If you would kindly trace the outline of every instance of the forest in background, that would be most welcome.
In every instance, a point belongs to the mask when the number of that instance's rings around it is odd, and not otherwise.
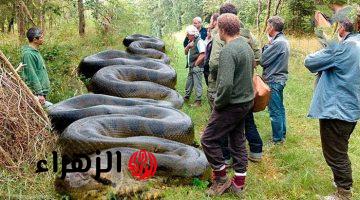
[[[22,39],[27,29],[32,26],[38,26],[45,30],[52,29],[69,24],[78,25],[78,31],[80,35],[86,34],[88,24],[92,23],[97,27],[100,34],[104,34],[135,31],[149,33],[161,37],[165,34],[175,32],[181,30],[185,25],[189,24],[194,16],[200,16],[208,22],[212,13],[217,12],[221,4],[225,2],[231,2],[238,6],[239,10],[239,16],[244,23],[251,27],[260,29],[265,26],[265,19],[272,15],[281,15],[286,19],[288,30],[301,33],[312,33],[312,18],[315,10],[320,10],[326,14],[331,15],[330,11],[326,5],[331,2],[337,1],[344,2],[351,4],[360,2],[359,0],[246,0],[234,0],[230,1],[222,0],[156,0],[152,1],[144,0],[36,0],[0,0],[0,31],[3,33],[13,33],[17,32]]]

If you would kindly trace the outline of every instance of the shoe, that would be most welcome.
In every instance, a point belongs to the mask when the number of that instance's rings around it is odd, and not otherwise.
[[[206,191],[206,194],[209,196],[219,196],[223,194],[231,185],[232,181],[226,176],[222,178],[219,178],[213,179],[211,187]]]
[[[248,158],[249,161],[256,163],[258,163],[262,161],[262,157],[257,157],[249,155]]]
[[[188,97],[183,97],[184,102],[188,103],[187,102],[191,99]]]
[[[280,140],[282,141],[272,141],[274,145],[284,145],[286,140],[284,139]]]
[[[242,198],[244,193],[245,187],[245,185],[239,186],[238,186],[232,181],[231,186],[229,188],[229,192],[234,194],[241,198]]]
[[[202,106],[201,101],[197,100],[194,102],[195,103],[190,106],[194,107],[201,107]]]
[[[347,190],[343,188],[339,187],[337,187],[337,191],[333,194],[328,196],[322,197],[321,196],[320,200],[350,200],[352,196],[351,190]]]

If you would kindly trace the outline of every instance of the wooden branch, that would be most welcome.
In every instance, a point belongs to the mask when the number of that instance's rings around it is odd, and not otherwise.
[[[14,71],[19,72],[25,65],[26,67],[26,64],[20,63],[16,70]]]
[[[13,77],[17,80],[21,87],[24,88],[25,93],[31,98],[34,103],[35,109],[37,113],[46,123],[50,128],[51,126],[51,124],[49,119],[46,113],[42,107],[39,102],[28,87],[22,80],[16,71],[13,66],[8,60],[1,50],[0,51],[0,62],[1,60],[4,64],[3,66],[8,69],[11,74],[12,72]]]
[[[28,18],[34,26],[37,26],[32,17],[29,10],[28,9],[25,3],[21,0],[19,2],[23,9],[24,9],[25,13],[26,14]]]

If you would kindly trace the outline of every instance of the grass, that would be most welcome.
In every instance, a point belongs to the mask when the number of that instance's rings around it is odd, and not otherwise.
[[[288,140],[284,146],[273,146],[268,144],[271,137],[271,127],[268,112],[266,111],[255,114],[256,122],[260,133],[264,141],[264,161],[258,164],[249,163],[246,194],[245,192],[244,199],[316,199],[316,194],[327,194],[333,192],[331,171],[327,166],[322,155],[319,133],[318,121],[306,117],[312,96],[314,81],[314,76],[303,67],[303,61],[306,55],[314,51],[318,48],[316,40],[312,38],[298,38],[290,37],[290,42],[292,46],[292,53],[290,63],[290,77],[285,90],[285,105],[287,113],[288,133]],[[56,85],[56,90],[52,97],[55,102],[86,92],[82,84],[74,75],[75,69],[83,56],[92,54],[105,49],[113,48],[122,49],[121,37],[117,37],[104,39],[98,38],[90,33],[84,39],[77,36],[68,38],[69,34],[76,35],[76,30],[70,30],[59,31],[58,35],[52,35],[43,50],[49,56],[47,62]],[[51,173],[41,174],[35,174],[31,167],[25,167],[21,175],[12,173],[0,168],[0,199],[10,196],[21,199],[38,198],[52,199],[61,198],[54,190],[53,183],[55,175]],[[184,95],[187,72],[185,68],[185,58],[183,54],[182,41],[184,34],[175,34],[165,38],[167,45],[167,52],[172,59],[171,65],[175,68],[178,74],[177,88],[180,93]],[[358,127],[351,136],[349,153],[353,165],[354,189],[354,199],[360,199],[360,131]],[[200,136],[207,124],[210,112],[207,102],[204,83],[203,104],[202,108],[194,108],[184,105],[183,111],[191,117],[195,125],[195,140],[199,143]],[[181,185],[165,188],[165,199],[210,199],[205,194],[205,188],[198,186],[186,186]],[[5,52],[13,57],[15,62],[17,58],[19,44],[15,40],[5,36],[1,36],[2,41],[9,41],[2,44],[2,48],[6,46]],[[214,199],[237,199],[232,194],[226,194],[222,197]],[[259,68],[257,73],[262,73]]]

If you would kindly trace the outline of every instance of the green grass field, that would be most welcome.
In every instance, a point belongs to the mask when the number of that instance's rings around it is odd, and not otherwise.
[[[334,191],[332,184],[332,177],[330,169],[328,168],[322,155],[319,133],[318,121],[306,118],[312,95],[314,84],[314,76],[307,71],[303,65],[303,60],[308,53],[313,52],[318,48],[316,40],[309,38],[296,39],[291,37],[292,53],[290,64],[290,78],[285,89],[285,105],[287,112],[288,135],[286,144],[282,146],[274,146],[270,144],[271,132],[270,120],[267,111],[262,112],[255,115],[258,128],[264,142],[264,160],[258,164],[249,163],[246,193],[244,195],[245,199],[316,199],[316,194],[328,194]],[[16,199],[40,198],[49,199],[62,198],[54,192],[53,182],[55,175],[51,173],[38,175],[34,174],[32,170],[25,169],[21,175],[12,173],[2,168],[0,175],[0,199],[7,199],[6,196],[12,196]],[[67,52],[65,44],[57,44],[61,51],[69,53],[69,61],[62,64],[73,72],[82,57],[109,48],[122,48],[120,43],[117,39],[103,43],[96,43],[88,38],[76,38],[65,43],[73,49]],[[187,74],[185,67],[185,57],[183,53],[182,43],[183,35],[175,34],[171,37],[164,38],[167,43],[167,52],[173,60],[171,64],[176,70],[178,74],[177,89],[183,96]],[[198,144],[200,136],[207,124],[210,113],[206,97],[206,87],[204,83],[203,107],[194,109],[185,104],[182,110],[191,117],[195,125],[195,137]],[[353,164],[354,188],[354,199],[360,199],[360,131],[357,127],[351,139],[349,154]],[[187,186],[180,185],[165,188],[165,199],[209,199],[205,194],[205,188],[193,185]],[[63,89],[66,95],[56,94],[56,99],[77,95],[84,92],[83,88],[71,72],[66,79],[72,83]],[[232,194],[227,194],[216,199],[237,199]],[[259,68],[257,73],[262,73]],[[94,44],[97,48],[91,48]]]

